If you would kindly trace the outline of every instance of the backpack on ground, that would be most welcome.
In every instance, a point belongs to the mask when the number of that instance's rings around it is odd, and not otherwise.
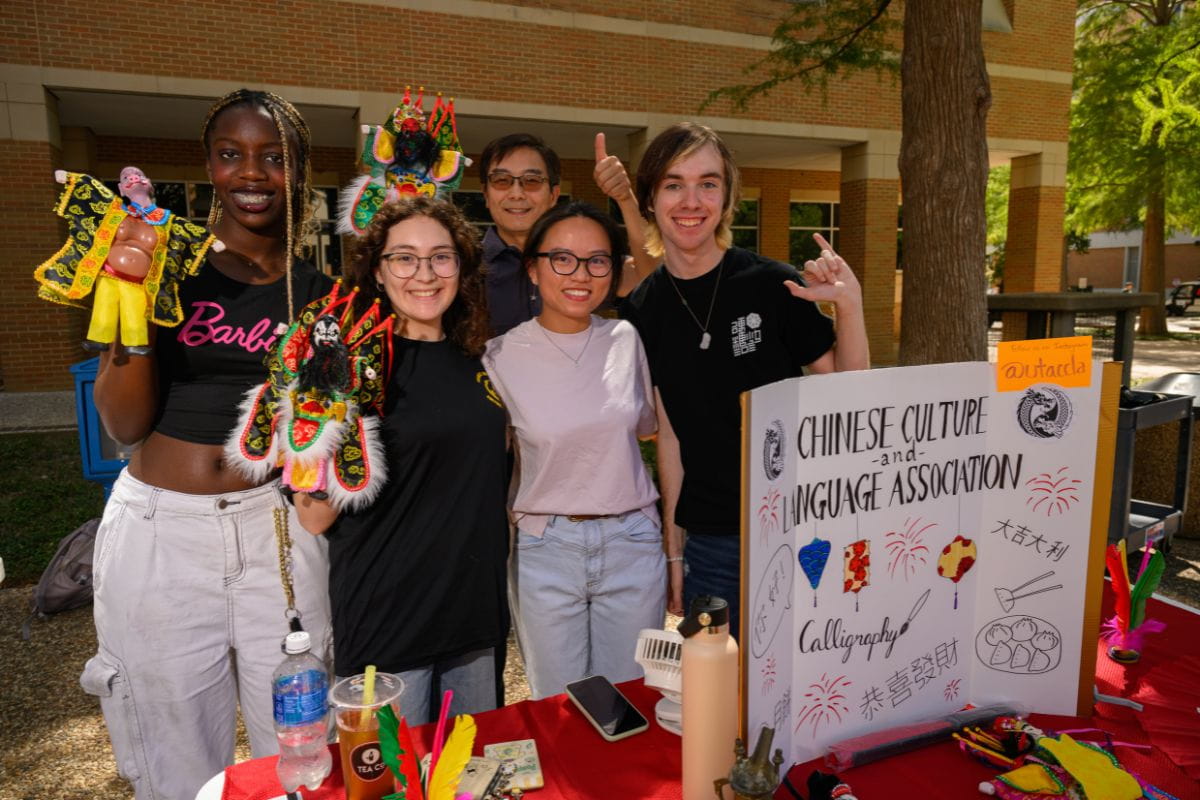
[[[31,614],[22,627],[22,635],[28,641],[30,633],[30,625],[34,618],[44,618],[52,614],[80,607],[91,603],[93,598],[93,562],[94,546],[100,519],[92,518],[62,539],[34,589],[31,600]]]

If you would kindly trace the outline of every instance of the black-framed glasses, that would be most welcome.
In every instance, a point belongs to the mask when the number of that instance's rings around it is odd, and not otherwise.
[[[574,274],[583,263],[588,274],[595,278],[605,277],[611,273],[613,266],[612,256],[608,254],[598,254],[582,258],[569,251],[563,250],[555,250],[547,252],[538,252],[536,256],[547,258],[553,271],[557,274],[564,276],[569,276]]]
[[[519,182],[523,190],[527,192],[532,192],[536,191],[549,182],[549,178],[543,174],[532,172],[526,173],[516,176],[506,171],[499,170],[488,174],[487,179],[487,184],[505,192],[512,187],[515,182]]]
[[[422,262],[428,262],[435,275],[444,278],[454,277],[459,272],[460,260],[457,252],[439,252],[427,257],[421,257],[411,253],[387,253],[381,256],[381,260],[386,266],[390,274],[397,278],[406,279],[414,277],[417,273]]]

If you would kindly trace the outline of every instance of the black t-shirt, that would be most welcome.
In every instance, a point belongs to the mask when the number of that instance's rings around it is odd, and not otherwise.
[[[621,306],[621,314],[633,323],[642,337],[655,386],[659,389],[668,418],[679,441],[684,476],[675,516],[676,523],[692,533],[736,535],[739,531],[741,424],[740,393],[802,373],[800,369],[826,353],[834,343],[833,323],[812,303],[792,296],[782,281],[801,279],[794,267],[733,247],[726,252],[722,267],[690,280],[673,279],[662,265],[643,281]],[[710,303],[713,312],[708,327],[712,342],[706,350],[699,347]],[[681,294],[699,320],[699,325],[681,302]]]
[[[159,407],[154,427],[157,432],[181,440],[204,444],[223,444],[236,425],[239,405],[249,389],[267,380],[265,359],[277,337],[277,325],[288,320],[286,276],[270,284],[247,284],[228,278],[206,260],[198,274],[180,283],[180,299],[185,320],[177,327],[159,330],[155,345],[159,376]],[[328,293],[333,281],[307,262],[293,264],[294,312]]]
[[[478,359],[469,357],[448,341],[423,343],[399,338],[381,426],[389,473],[379,498],[367,509],[341,517],[327,534],[330,546],[330,587],[335,645],[335,672],[339,675],[358,674],[368,663],[395,673],[498,644],[508,629],[505,565],[508,546],[508,527],[505,507],[506,415]]]

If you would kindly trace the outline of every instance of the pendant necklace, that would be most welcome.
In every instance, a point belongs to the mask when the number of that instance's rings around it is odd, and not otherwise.
[[[718,267],[718,272],[706,318],[703,325],[686,300],[669,270],[664,269],[683,306],[701,330],[702,334],[699,344],[701,350],[709,349],[712,337],[708,330],[720,285],[723,269],[724,259],[723,257]]]
[[[572,356],[551,337],[549,331],[539,322],[535,323],[546,339],[549,343],[575,365],[577,366],[582,358],[590,342],[594,329],[594,325],[589,322],[588,333],[583,346],[580,350],[578,356]]]

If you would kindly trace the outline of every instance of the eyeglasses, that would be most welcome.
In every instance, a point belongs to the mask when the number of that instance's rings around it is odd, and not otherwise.
[[[516,176],[504,171],[494,171],[487,176],[487,184],[500,190],[505,191],[509,190],[515,182],[519,182],[523,190],[527,192],[533,192],[538,190],[550,180],[547,176],[537,173],[526,173]]]
[[[555,250],[553,251],[536,253],[537,257],[547,257],[553,271],[557,274],[564,276],[573,275],[578,269],[580,265],[584,264],[588,274],[595,278],[605,277],[612,271],[613,260],[610,254],[597,254],[583,259],[566,250]]]
[[[422,262],[428,262],[432,270],[437,277],[448,278],[455,276],[459,270],[460,262],[458,254],[453,252],[440,252],[427,257],[420,257],[410,253],[391,253],[385,254],[380,257],[386,266],[390,274],[397,278],[406,279],[414,277],[417,273]]]

